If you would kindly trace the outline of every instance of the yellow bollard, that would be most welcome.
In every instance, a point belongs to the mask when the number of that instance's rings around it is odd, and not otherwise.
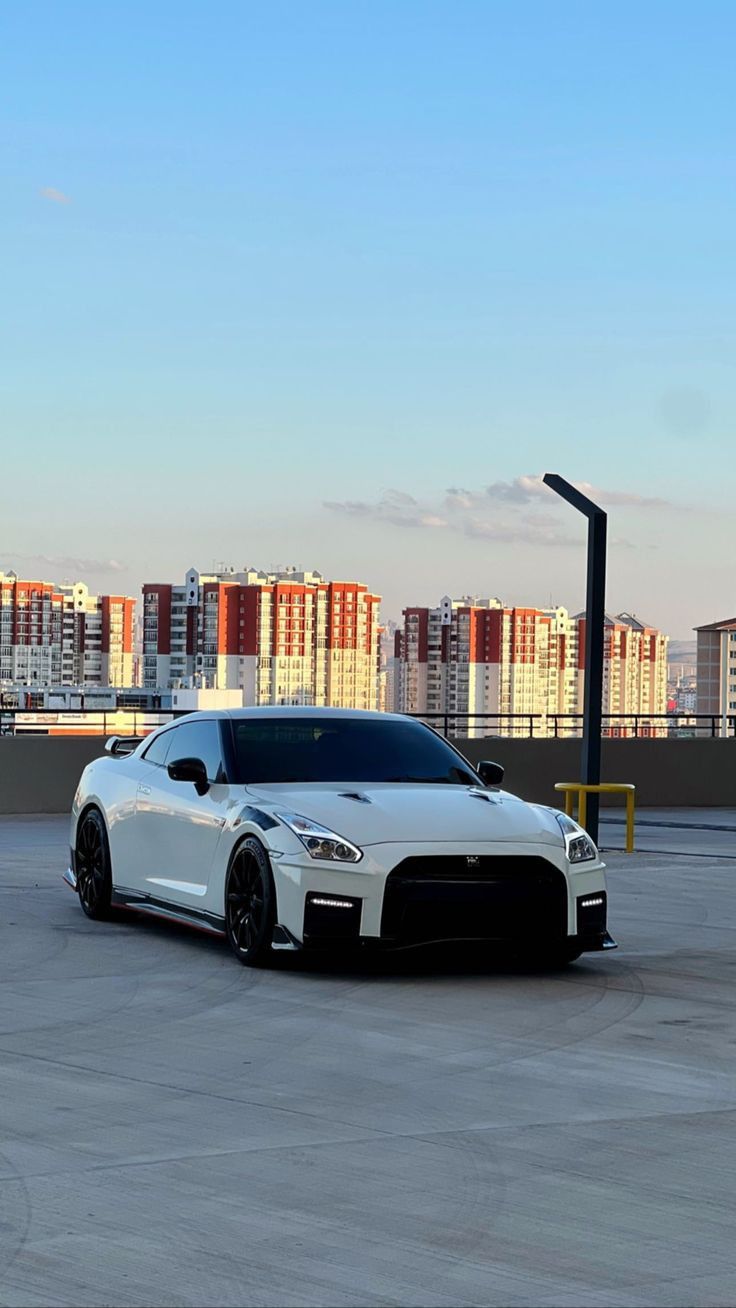
[[[592,793],[607,793],[624,794],[626,803],[626,827],[625,852],[634,853],[635,809],[635,787],[633,783],[610,783],[590,784],[575,782],[562,782],[555,785],[555,791],[565,792],[565,814],[574,817],[574,794],[578,795],[578,808],[577,821],[581,827],[586,828],[587,812],[587,794]]]
[[[587,790],[581,787],[578,793],[578,822],[580,826],[587,830],[586,821],[587,823]]]
[[[626,853],[634,853],[634,833],[635,811],[635,792],[633,787],[626,794]]]

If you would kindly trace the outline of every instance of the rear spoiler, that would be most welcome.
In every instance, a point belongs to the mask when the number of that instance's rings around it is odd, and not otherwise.
[[[106,742],[105,747],[105,751],[113,756],[124,756],[133,753],[144,737],[138,736],[111,736]]]

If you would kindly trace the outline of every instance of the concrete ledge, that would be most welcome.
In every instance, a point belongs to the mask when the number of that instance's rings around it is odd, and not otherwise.
[[[709,739],[675,740],[616,740],[603,742],[603,780],[633,782],[637,788],[637,805],[647,807],[736,807],[736,739]],[[0,742],[0,814],[68,813],[78,780],[84,766],[104,752],[102,737],[1,737]],[[561,802],[553,790],[556,781],[580,779],[580,741],[488,738],[484,740],[457,739],[453,741],[472,763],[487,757],[505,765],[508,789],[531,801],[553,804]]]

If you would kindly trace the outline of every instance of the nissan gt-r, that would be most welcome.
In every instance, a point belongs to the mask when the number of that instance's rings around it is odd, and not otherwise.
[[[500,788],[504,769],[489,761],[474,767],[449,742],[420,721],[403,715],[334,709],[263,707],[188,714],[137,742],[113,737],[105,754],[84,769],[72,806],[70,865],[64,876],[89,918],[101,919],[123,909],[183,923],[227,938],[238,960],[251,967],[265,964],[274,951],[344,947],[400,947],[472,940],[551,964],[567,964],[585,952],[616,947],[607,929],[606,883],[598,849],[583,828],[558,810],[523,801]]]

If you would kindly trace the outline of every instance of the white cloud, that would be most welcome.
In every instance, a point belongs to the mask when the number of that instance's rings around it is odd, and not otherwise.
[[[544,483],[542,474],[520,476],[509,482],[499,481],[486,487],[485,493],[491,500],[504,503],[525,504],[555,494]],[[673,503],[662,498],[643,495],[635,492],[608,489],[595,486],[589,482],[570,482],[583,494],[603,506],[654,508],[676,508]]]
[[[509,544],[525,544],[555,547],[579,546],[583,527],[578,522],[576,531],[568,511],[545,484],[541,475],[522,475],[510,481],[498,481],[478,490],[450,486],[435,502],[421,502],[415,496],[395,488],[386,489],[377,501],[327,501],[324,506],[332,512],[407,529],[453,532],[472,538]],[[629,491],[609,490],[583,482],[574,483],[579,490],[603,506],[652,510],[670,509],[677,507],[666,500]],[[617,535],[609,540],[612,547],[631,548],[631,542]]]
[[[12,561],[14,571],[33,569],[45,569],[54,570],[58,575],[51,580],[61,580],[61,575],[71,576],[84,581],[86,574],[108,575],[126,571],[126,565],[115,559],[101,559],[45,554],[22,554],[12,551],[0,551],[0,559],[8,559]],[[1,570],[11,570],[7,562]]]
[[[56,188],[52,187],[44,187],[40,189],[40,195],[44,198],[54,203],[65,205],[71,203],[71,198]]]
[[[324,508],[347,516],[414,530],[453,532],[477,539],[494,540],[500,543],[525,543],[555,546],[579,545],[579,538],[562,529],[553,515],[542,513],[525,514],[489,512],[489,499],[484,493],[450,490],[439,503],[421,503],[411,495],[392,489],[386,491],[378,501],[371,503],[364,501],[326,501]]]

